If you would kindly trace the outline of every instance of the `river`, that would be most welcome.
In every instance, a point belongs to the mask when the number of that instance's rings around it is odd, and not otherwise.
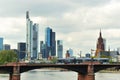
[[[40,69],[38,70],[34,70],[27,72],[21,74],[21,80],[77,80],[77,73],[76,72],[68,71],[64,71],[60,72],[57,70],[52,71],[54,70]],[[119,75],[120,77],[120,73],[95,73],[95,80],[120,80]],[[9,75],[7,74],[0,74],[0,80],[9,80]]]

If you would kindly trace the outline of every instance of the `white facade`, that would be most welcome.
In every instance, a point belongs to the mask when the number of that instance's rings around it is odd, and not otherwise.
[[[29,16],[29,12],[27,12],[26,15],[26,20],[27,24],[26,22],[27,29],[26,40],[26,57],[28,60],[35,59],[37,58],[38,52],[38,24],[34,24],[33,26],[33,22],[30,20]]]

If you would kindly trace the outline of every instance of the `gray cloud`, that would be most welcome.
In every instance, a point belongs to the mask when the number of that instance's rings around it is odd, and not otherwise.
[[[49,26],[56,32],[57,38],[58,39],[62,39],[63,41],[65,50],[69,48],[71,48],[83,51],[83,53],[85,53],[89,52],[91,48],[95,49],[96,47],[96,41],[99,35],[99,30],[102,29],[103,35],[103,37],[107,39],[106,40],[108,46],[112,46],[112,48],[116,48],[119,47],[120,41],[119,43],[120,37],[120,35],[118,35],[120,31],[120,22],[119,24],[120,18],[120,4],[119,0],[33,0],[8,0],[10,1],[4,0],[0,0],[0,26],[3,27],[0,31],[0,36],[6,37],[5,38],[5,43],[11,42],[10,43],[15,46],[17,42],[21,41],[25,41],[26,30],[25,17],[25,13],[28,9],[30,12],[30,16],[34,23],[33,17],[34,18],[38,17],[37,18],[39,22],[39,30],[40,30],[39,34],[40,40],[44,40],[44,31],[45,27]]]
[[[26,11],[28,10],[33,14],[31,15],[37,16],[41,15],[42,16],[58,16],[64,12],[72,8],[69,4],[63,2],[63,1],[49,0],[51,1],[45,0],[46,1],[38,0],[33,1],[31,0],[17,0],[19,1],[15,0],[10,0],[8,1],[1,1],[0,6],[1,4],[0,9],[1,9],[0,14],[5,17],[6,16],[23,16]],[[7,14],[2,14],[5,13]]]
[[[70,0],[70,1],[79,5],[79,6],[88,7],[92,7],[103,6],[109,3],[111,0]]]

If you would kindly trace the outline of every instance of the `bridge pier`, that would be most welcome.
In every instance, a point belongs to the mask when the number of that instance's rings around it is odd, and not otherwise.
[[[9,80],[20,80],[20,74],[10,74]]]
[[[86,74],[78,73],[78,80],[95,80],[94,68],[93,65],[88,65],[87,73]]]
[[[78,73],[78,80],[95,80],[95,75],[93,74],[82,74]]]
[[[9,80],[20,80],[20,72],[19,68],[21,68],[17,65],[16,67],[16,64],[13,68],[13,72],[11,74],[10,72]]]

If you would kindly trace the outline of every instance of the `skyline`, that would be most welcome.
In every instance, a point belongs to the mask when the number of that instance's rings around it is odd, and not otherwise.
[[[12,48],[16,48],[18,42],[25,42],[26,40],[26,15],[26,11],[30,11],[31,20],[39,24],[39,41],[44,40],[45,40],[45,28],[47,27],[51,27],[56,33],[56,40],[63,40],[64,51],[64,55],[66,50],[70,48],[73,49],[74,53],[76,54],[82,51],[83,54],[87,53],[91,51],[91,49],[96,49],[96,45],[99,34],[100,28],[102,33],[102,37],[106,39],[106,50],[109,47],[113,50],[117,48],[120,48],[120,22],[119,24],[120,18],[120,1],[118,0],[99,0],[101,1],[94,0],[88,1],[90,0],[68,0],[64,1],[62,0],[58,1],[54,0],[47,0],[41,1],[43,0],[39,0],[31,1],[33,0],[26,1],[20,0],[22,1],[12,0],[8,0],[10,1],[4,0],[0,0],[0,27],[1,25],[0,33],[0,37],[4,37],[4,44],[10,44]]]

